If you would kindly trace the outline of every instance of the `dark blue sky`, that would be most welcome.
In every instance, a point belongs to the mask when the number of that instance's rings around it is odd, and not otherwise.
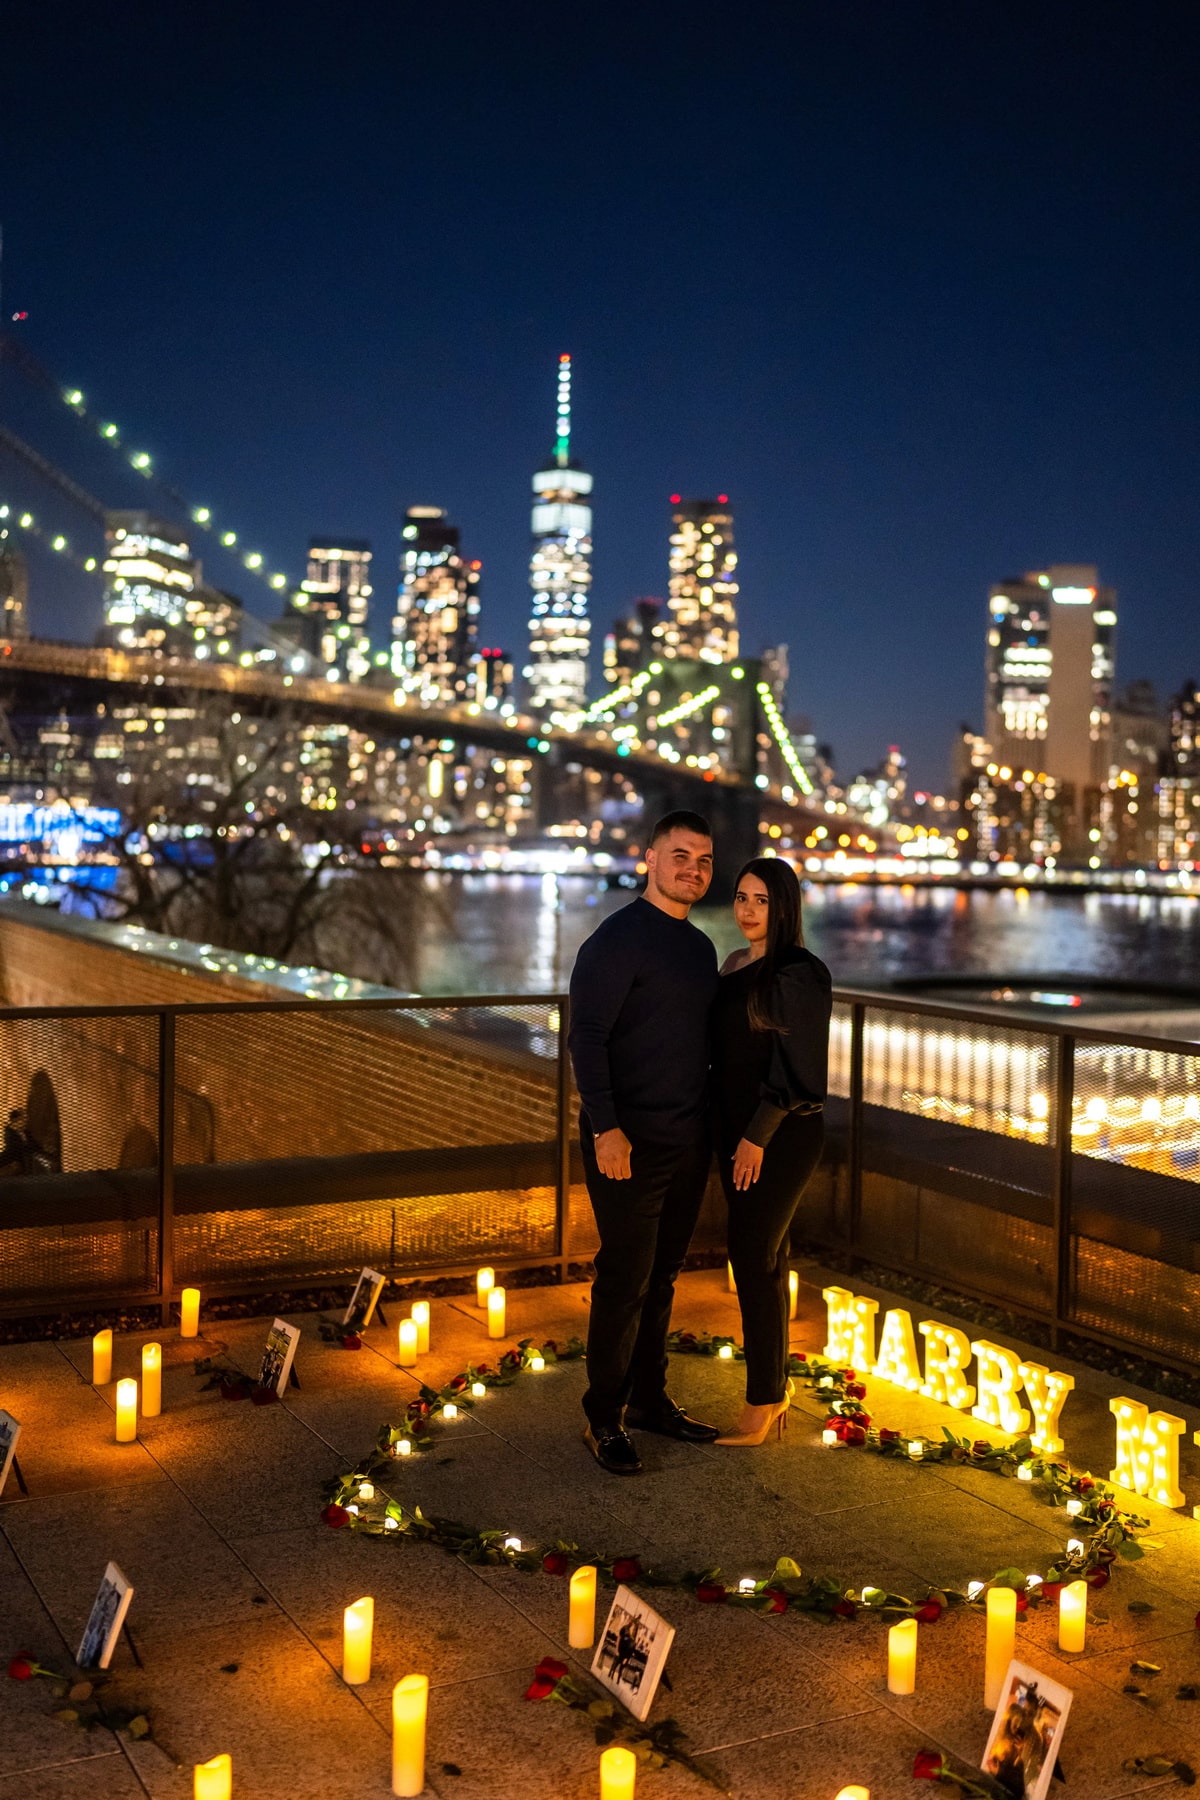
[[[791,0],[459,4],[74,7],[19,2],[6,8],[0,117],[6,313],[28,307],[27,344],[147,448],[189,497],[213,505],[296,579],[311,530],[368,536],[375,544],[377,629],[391,616],[400,513],[412,501],[446,504],[484,565],[485,638],[523,653],[530,473],[552,440],[554,360],[563,348],[576,357],[576,448],[596,478],[595,634],[634,594],[664,591],[669,493],[729,492],[737,513],[746,650],[783,638],[792,649],[792,709],[808,711],[847,773],[898,740],[923,780],[942,780],[955,722],[980,719],[984,599],[989,581],[1048,560],[1093,560],[1120,591],[1119,674],[1171,685],[1200,670],[1200,514],[1197,13],[1190,5]],[[42,628],[91,635],[83,604],[43,589]]]

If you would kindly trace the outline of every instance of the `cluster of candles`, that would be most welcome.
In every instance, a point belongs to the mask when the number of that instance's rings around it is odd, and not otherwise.
[[[162,1348],[159,1342],[149,1342],[142,1346],[140,1412],[145,1419],[160,1416],[162,1404]],[[137,1379],[126,1377],[117,1381],[115,1400],[115,1439],[119,1444],[136,1442],[139,1410],[139,1385]],[[92,1385],[105,1388],[112,1379],[113,1331],[107,1327],[94,1335],[92,1342]]]
[[[993,1712],[1000,1701],[1006,1672],[1015,1652],[1017,1594],[1013,1588],[997,1587],[987,1589],[984,1688],[984,1705]],[[887,1682],[889,1693],[908,1696],[915,1692],[918,1637],[917,1619],[908,1618],[889,1628]],[[1085,1646],[1087,1606],[1087,1584],[1079,1579],[1062,1587],[1059,1602],[1059,1648],[1068,1652],[1081,1652]],[[971,1582],[968,1588],[968,1597],[975,1600],[984,1589],[983,1582]],[[1029,1580],[1035,1584],[1041,1579],[1033,1576]]]

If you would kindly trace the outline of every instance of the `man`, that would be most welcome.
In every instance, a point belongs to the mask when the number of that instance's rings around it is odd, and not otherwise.
[[[643,1467],[626,1426],[693,1442],[712,1441],[718,1428],[692,1420],[666,1395],[666,1342],[676,1281],[695,1227],[711,1164],[707,1114],[708,1016],[718,983],[714,945],[688,918],[689,909],[706,894],[712,878],[712,830],[700,815],[678,810],[657,822],[646,855],[646,894],[605,920],[580,950],[572,976],[569,1045],[582,1104],[580,1128],[585,1175],[599,1234],[587,1345],[586,1444],[606,1472],[634,1476]]]

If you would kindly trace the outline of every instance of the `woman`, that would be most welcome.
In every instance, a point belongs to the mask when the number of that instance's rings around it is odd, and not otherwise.
[[[832,980],[824,964],[802,945],[800,885],[791,867],[781,859],[761,857],[749,861],[739,874],[734,903],[734,918],[748,944],[723,965],[714,1016],[714,1065],[718,1156],[729,1209],[728,1247],[742,1315],[747,1376],[745,1409],[734,1433],[716,1441],[737,1446],[761,1445],[773,1424],[782,1433],[790,1400],[787,1378],[789,1293],[787,1248],[791,1223],[805,1187],[822,1154]]]

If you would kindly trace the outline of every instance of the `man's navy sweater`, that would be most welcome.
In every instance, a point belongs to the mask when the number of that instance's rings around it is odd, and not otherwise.
[[[641,897],[605,920],[579,950],[571,979],[569,1045],[584,1112],[596,1135],[620,1125],[632,1142],[669,1145],[687,1142],[703,1125],[706,1110],[709,1058],[709,1015],[717,987],[717,960],[712,942],[686,919],[676,919]]]

